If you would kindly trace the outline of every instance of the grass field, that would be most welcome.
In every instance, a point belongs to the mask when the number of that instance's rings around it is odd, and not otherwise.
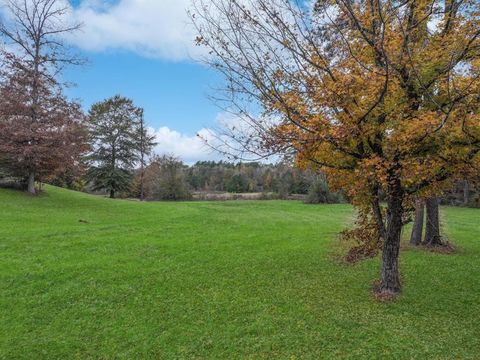
[[[394,303],[380,303],[373,299],[370,288],[378,276],[379,262],[375,259],[350,266],[338,261],[337,233],[351,220],[353,210],[347,205],[318,206],[283,201],[231,202],[143,203],[105,199],[48,187],[46,193],[34,198],[22,193],[0,189],[0,290],[1,298],[0,359],[260,359],[264,358],[297,359],[347,358],[356,359],[480,359],[480,210],[458,208],[442,209],[446,233],[459,249],[455,255],[444,255],[404,248],[401,262],[404,290]]]

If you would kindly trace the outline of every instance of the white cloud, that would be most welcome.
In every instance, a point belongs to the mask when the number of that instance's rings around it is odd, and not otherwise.
[[[80,5],[72,9],[72,19],[84,24],[82,31],[69,38],[72,43],[85,50],[94,51],[102,51],[111,49],[131,51],[144,56],[172,60],[197,59],[208,55],[208,48],[201,46],[195,46],[195,39],[197,33],[187,12],[192,6],[192,0],[81,0]],[[254,0],[242,1],[245,6],[251,7],[255,4]],[[215,12],[214,7],[210,6],[208,11]],[[209,0],[203,3],[208,4]]]
[[[158,129],[150,129],[150,132],[155,135],[156,141],[158,143],[154,150],[155,153],[161,155],[166,154],[170,154],[178,157],[186,163],[191,164],[198,161],[211,160],[219,160],[223,157],[218,153],[206,146],[202,138],[209,138],[211,135],[211,130],[204,128],[197,132],[201,137],[194,135],[193,136],[181,133],[166,127],[162,127]]]
[[[174,60],[183,60],[200,55],[205,50],[194,45],[195,31],[186,12],[190,4],[190,0],[121,0],[112,4],[105,1],[95,0],[84,0],[73,11],[73,18],[84,25],[82,30],[69,40],[82,49],[93,51],[100,51],[112,49],[132,51],[145,56]]]
[[[198,161],[214,160],[217,161],[221,160],[234,161],[235,155],[239,156],[245,161],[258,159],[258,154],[242,152],[241,146],[237,143],[235,139],[240,139],[253,131],[246,118],[242,118],[230,112],[221,112],[216,116],[214,128],[202,128],[194,135],[184,134],[166,127],[162,127],[158,129],[149,128],[149,132],[154,135],[158,144],[153,151],[158,155],[169,154],[176,156],[188,164],[192,164]],[[275,162],[277,157],[272,157],[262,160],[268,162]],[[209,145],[204,142],[207,141]]]
[[[213,128],[203,128],[193,136],[184,134],[166,127],[162,127],[157,130],[150,128],[149,132],[154,135],[158,143],[153,152],[159,155],[168,154],[176,156],[188,164],[192,164],[198,161],[219,161],[221,160],[235,162],[240,161],[259,161],[269,163],[275,163],[281,159],[281,155],[262,156],[258,141],[261,140],[255,136],[255,129],[248,117],[241,117],[230,112],[222,112],[216,115],[215,124]],[[262,118],[263,125],[270,126],[278,122],[278,119],[266,118]],[[250,142],[250,145],[246,145],[245,141]]]

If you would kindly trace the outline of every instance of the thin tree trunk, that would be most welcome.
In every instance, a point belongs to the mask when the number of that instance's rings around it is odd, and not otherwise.
[[[145,163],[144,165],[145,149],[144,126],[143,112],[142,110],[142,115],[140,123],[140,137],[141,144],[140,142],[141,164],[141,176],[140,183],[141,181],[140,188],[141,186],[140,193],[140,200],[143,201],[144,199],[144,173]]]
[[[468,205],[469,201],[469,184],[467,180],[464,181],[463,197],[464,197],[463,201],[463,205]]]
[[[442,245],[440,234],[439,215],[439,205],[438,198],[435,197],[427,199],[426,204],[426,211],[427,213],[426,228],[424,244],[428,246],[435,246]]]
[[[417,199],[415,203],[415,216],[410,240],[410,244],[416,246],[420,245],[422,241],[424,217],[424,209],[425,207],[423,199]]]
[[[141,201],[144,201],[144,167],[142,163],[141,176],[141,181],[140,198]]]
[[[33,195],[37,194],[36,193],[35,184],[35,172],[34,170],[30,170],[28,176],[27,191]]]
[[[403,192],[401,187],[400,180],[392,176],[387,203],[389,212],[388,217],[388,221],[382,256],[381,280],[378,291],[382,294],[391,295],[399,293],[401,289],[398,258],[399,258],[400,243],[401,237],[403,207],[402,209],[403,196]]]
[[[110,167],[111,165],[111,171],[113,175],[115,173],[116,157],[116,152],[115,139],[114,142],[112,144],[112,157]],[[110,190],[110,197],[112,200],[115,196],[115,190],[116,189],[112,188]],[[117,181],[113,182],[116,183],[116,182]]]

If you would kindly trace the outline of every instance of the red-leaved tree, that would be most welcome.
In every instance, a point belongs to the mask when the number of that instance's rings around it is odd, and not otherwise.
[[[0,35],[7,45],[2,51],[2,60],[0,96],[0,151],[3,161],[18,175],[25,176],[28,180],[28,192],[35,194],[35,181],[55,175],[79,164],[80,157],[86,150],[86,135],[83,124],[85,118],[78,104],[67,99],[62,92],[63,86],[57,79],[65,65],[81,64],[82,60],[74,56],[62,40],[63,36],[79,29],[79,24],[68,24],[69,7],[59,0],[7,0],[6,5],[7,15],[0,27]]]

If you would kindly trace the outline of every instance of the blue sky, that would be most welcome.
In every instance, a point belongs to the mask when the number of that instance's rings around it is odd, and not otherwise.
[[[66,69],[63,79],[77,85],[67,90],[67,95],[80,101],[86,111],[94,103],[117,94],[132,98],[137,105],[144,108],[146,122],[155,134],[158,145],[154,151],[159,154],[174,154],[189,164],[201,160],[220,160],[220,155],[212,152],[200,139],[197,134],[207,137],[220,124],[239,121],[220,109],[207,97],[214,94],[214,89],[222,87],[222,77],[198,62],[208,51],[195,45],[194,40],[197,34],[187,13],[192,0],[55,0],[71,9],[65,20],[83,24],[81,31],[66,37],[66,41],[90,62],[86,66]],[[0,6],[0,16],[6,16],[5,8]],[[7,0],[0,0],[1,5]]]
[[[170,153],[178,156],[188,163],[209,159],[219,159],[219,155],[209,151],[195,135],[199,132],[203,134],[216,125],[219,119],[225,120],[226,116],[208,97],[222,82],[219,75],[198,62],[205,50],[194,45],[195,32],[186,11],[190,4],[190,0],[70,0],[72,20],[83,23],[82,31],[70,37],[66,40],[90,62],[86,66],[66,69],[64,79],[77,85],[67,90],[68,96],[78,99],[86,110],[94,103],[116,94],[132,98],[137,105],[145,108],[145,117],[148,124],[156,134],[159,144],[156,149],[157,153]]]
[[[99,53],[88,51],[82,51],[89,60],[89,64],[83,67],[69,68],[65,74],[65,79],[77,84],[66,92],[69,96],[80,99],[86,111],[93,103],[116,94],[121,94],[134,100],[137,105],[145,108],[145,118],[149,125],[155,128],[159,128],[165,126],[180,132],[188,134],[195,134],[199,129],[213,125],[220,110],[212,102],[208,97],[214,85],[221,83],[221,79],[216,73],[202,65],[191,60],[176,61],[151,58],[147,58],[129,51],[117,50],[110,50]]]

